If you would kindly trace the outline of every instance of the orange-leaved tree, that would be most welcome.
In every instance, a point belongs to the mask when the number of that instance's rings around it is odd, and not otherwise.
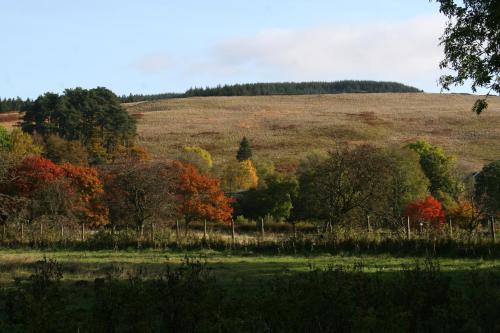
[[[28,156],[9,171],[10,182],[7,187],[8,195],[30,199],[31,218],[44,215],[75,217],[85,223],[95,226],[107,223],[107,211],[99,203],[99,197],[103,192],[103,187],[94,168],[80,167],[69,164],[58,165],[49,160],[39,156]]]
[[[438,228],[444,225],[445,221],[445,213],[441,202],[436,199],[432,196],[428,196],[427,198],[423,199],[419,199],[412,202],[408,204],[405,211],[405,215],[409,217],[412,222],[414,227],[416,227],[416,223],[425,223],[433,227]]]
[[[180,200],[179,207],[179,214],[184,217],[186,225],[192,221],[198,219],[205,219],[213,221],[220,221],[225,222],[230,220],[232,216],[233,210],[231,206],[232,199],[228,198],[221,189],[219,180],[202,174],[193,166],[177,161],[173,164],[178,170],[179,183],[176,191]]]
[[[78,216],[82,222],[94,227],[107,224],[108,222],[108,212],[106,207],[102,203],[102,197],[104,193],[103,185],[95,168],[89,167],[76,166],[65,162],[61,167],[69,184],[68,191],[72,198],[72,211]]]

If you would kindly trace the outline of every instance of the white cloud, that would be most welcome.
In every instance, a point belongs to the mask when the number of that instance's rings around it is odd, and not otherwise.
[[[399,80],[407,82],[427,80],[434,82],[439,75],[438,63],[443,56],[442,48],[437,45],[444,28],[444,20],[440,17],[423,17],[401,22],[386,22],[322,26],[298,30],[282,29],[263,30],[255,35],[223,41],[214,45],[211,51],[211,61],[191,66],[191,71],[201,72],[210,77],[217,75],[221,80],[240,79],[257,76],[263,80],[271,78],[286,80],[316,80],[361,79]]]
[[[152,53],[145,55],[141,57],[133,63],[133,67],[140,72],[147,74],[160,74],[165,72],[169,70],[173,66],[173,62],[171,58],[167,55],[161,52],[155,52],[157,53]]]

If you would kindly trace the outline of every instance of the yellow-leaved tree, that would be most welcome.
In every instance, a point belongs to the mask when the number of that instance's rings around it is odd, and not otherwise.
[[[229,163],[227,165],[223,171],[222,180],[223,187],[226,192],[230,192],[243,191],[253,188],[257,187],[258,182],[258,178],[256,169],[253,164],[250,160],[244,160],[239,162],[237,161]]]
[[[197,168],[201,173],[206,174],[211,170],[213,166],[213,162],[211,154],[206,150],[200,147],[196,146],[185,146],[183,150],[178,159],[183,162],[191,165]]]

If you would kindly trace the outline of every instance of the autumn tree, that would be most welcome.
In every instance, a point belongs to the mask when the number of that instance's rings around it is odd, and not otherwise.
[[[79,167],[68,164],[60,166],[40,156],[31,156],[23,160],[9,171],[9,181],[4,187],[6,195],[29,199],[30,219],[45,215],[54,216],[71,216],[83,223],[94,226],[102,225],[107,223],[107,211],[99,204],[100,196],[103,192],[101,183],[95,169],[86,167]]]
[[[146,222],[167,218],[173,216],[178,204],[176,194],[178,183],[178,175],[177,170],[170,163],[160,162],[155,163],[151,162],[137,162],[110,166],[105,169],[104,181],[105,187],[105,201],[108,208],[111,221],[114,225],[126,224],[130,223],[140,227],[144,226]]]
[[[184,220],[187,226],[192,221],[205,219],[213,221],[217,221],[226,222],[231,219],[233,211],[231,206],[232,200],[226,197],[224,193],[221,189],[219,180],[200,174],[196,168],[188,164],[177,161],[173,165],[178,171],[179,182],[176,192],[180,199],[180,203],[178,207],[179,214],[184,217]]]
[[[252,150],[250,146],[250,144],[247,138],[243,137],[242,141],[240,143],[239,148],[237,152],[236,158],[239,162],[251,159],[252,155]]]
[[[417,229],[419,223],[424,223],[428,227],[439,228],[443,226],[445,222],[445,213],[442,205],[440,201],[429,195],[426,199],[419,199],[409,203],[405,211],[405,215],[410,217],[411,224],[413,228]]]
[[[88,154],[86,149],[82,145],[80,141],[75,140],[71,141],[65,140],[56,135],[51,135],[45,139],[44,156],[49,159],[56,163],[70,163],[76,165],[88,165]]]
[[[209,173],[213,166],[212,156],[208,151],[200,147],[196,146],[185,146],[179,157],[179,161],[190,164],[196,167],[200,172],[205,174]]]
[[[39,144],[35,143],[32,136],[16,128],[11,131],[10,136],[10,147],[9,151],[10,155],[15,161],[19,161],[27,157],[32,156],[36,156],[40,155],[43,151],[43,147]]]
[[[71,201],[71,211],[84,223],[92,227],[102,226],[108,224],[108,210],[103,204],[104,187],[96,169],[91,167],[78,166],[68,163],[64,163],[61,167],[64,172],[64,176],[69,185],[69,191],[73,198]]]
[[[238,161],[227,163],[223,171],[222,178],[223,183],[223,187],[227,192],[244,191],[249,189],[254,188],[258,185],[258,178],[256,169],[253,165],[252,161],[248,160],[244,160],[239,162]]]

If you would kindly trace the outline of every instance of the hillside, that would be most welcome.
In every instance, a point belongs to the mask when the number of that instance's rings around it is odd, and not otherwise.
[[[448,152],[458,155],[460,165],[469,170],[480,168],[483,162],[500,158],[500,97],[493,97],[490,101],[490,109],[478,118],[470,111],[476,96],[444,94],[411,93],[407,94],[392,93],[388,94],[351,94],[283,96],[225,97],[202,97],[163,100],[126,104],[126,108],[139,119],[139,142],[157,156],[175,157],[178,151],[185,145],[199,145],[207,149],[214,155],[215,163],[223,163],[224,159],[233,158],[239,141],[244,135],[252,140],[255,156],[273,160],[283,169],[293,167],[300,159],[315,149],[326,150],[332,148],[336,141],[357,144],[367,142],[380,146],[401,145],[421,138],[443,146]]]

